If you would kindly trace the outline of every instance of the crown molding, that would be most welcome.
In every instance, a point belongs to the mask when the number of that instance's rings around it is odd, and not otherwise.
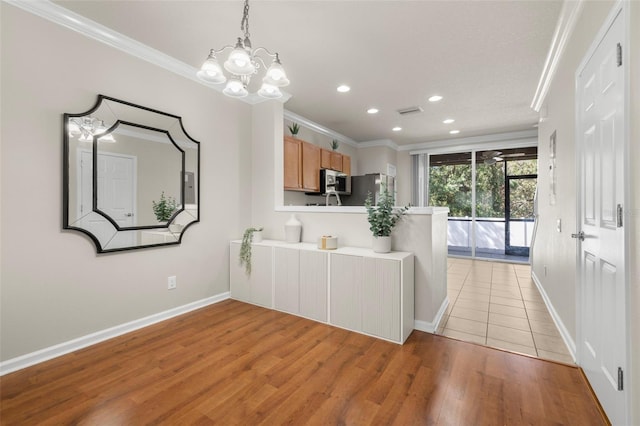
[[[223,89],[220,85],[215,85],[201,81],[196,75],[198,69],[162,52],[114,30],[47,0],[34,1],[30,0],[3,0],[7,3],[90,38],[138,58],[221,93]],[[246,97],[237,99],[246,103],[254,105],[269,100],[256,94],[251,94]],[[282,91],[283,96],[275,100],[284,103],[291,98],[291,94]]]
[[[352,139],[333,130],[312,121],[295,113],[285,109],[284,112],[284,118],[297,123],[302,126],[314,131],[325,135],[337,140],[342,143],[349,145],[356,148],[361,146],[359,143]]]
[[[400,148],[396,143],[389,139],[381,139],[379,140],[367,141],[358,143],[358,148],[384,147],[390,148],[398,152]]]
[[[433,153],[437,151],[447,152],[486,149],[493,149],[497,147],[504,148],[506,142],[511,147],[529,147],[538,145],[538,133],[536,129],[522,131],[494,134],[437,141],[403,146],[400,147],[400,151],[409,151],[410,155],[429,153]]]
[[[569,39],[573,31],[584,4],[584,0],[565,0],[555,29],[551,44],[536,91],[531,104],[531,108],[539,112],[549,90],[559,63],[561,59]]]

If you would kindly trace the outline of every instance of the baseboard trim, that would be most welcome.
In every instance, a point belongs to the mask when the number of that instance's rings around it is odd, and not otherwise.
[[[214,296],[196,301],[142,318],[106,329],[43,349],[1,362],[0,363],[0,376],[52,359],[101,342],[148,326],[197,309],[229,299],[230,295],[228,291]]]
[[[576,354],[576,345],[575,343],[559,315],[555,309],[539,279],[533,270],[531,276],[536,285],[553,320],[560,333],[563,340],[575,363],[577,359]]]
[[[414,320],[414,329],[430,333],[436,333],[437,330],[447,308],[449,304],[448,296],[447,298],[446,296],[440,307],[433,322],[430,322],[418,320]]]

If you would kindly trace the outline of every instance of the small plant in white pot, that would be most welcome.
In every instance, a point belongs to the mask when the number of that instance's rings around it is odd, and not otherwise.
[[[262,227],[256,228],[251,228],[247,228],[244,232],[240,250],[239,259],[240,265],[245,267],[245,271],[248,277],[251,273],[251,259],[252,255],[251,250],[251,242],[258,242],[262,241]]]
[[[377,206],[373,205],[371,194],[369,193],[365,201],[365,205],[368,215],[368,220],[373,236],[373,251],[379,253],[387,253],[391,251],[391,234],[393,229],[397,223],[410,207],[408,206],[394,208],[395,198],[383,185],[380,195]]]

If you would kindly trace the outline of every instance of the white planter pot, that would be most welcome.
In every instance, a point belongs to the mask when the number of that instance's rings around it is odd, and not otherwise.
[[[258,243],[262,241],[263,239],[262,231],[254,231],[252,234],[252,242],[254,243]]]
[[[391,236],[383,236],[381,237],[373,236],[373,245],[372,247],[374,252],[379,253],[389,253],[391,250]]]

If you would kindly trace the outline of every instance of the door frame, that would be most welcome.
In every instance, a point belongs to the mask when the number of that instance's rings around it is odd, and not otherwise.
[[[580,74],[585,68],[616,19],[620,19],[623,26],[622,67],[624,89],[623,110],[623,148],[624,152],[623,175],[623,197],[622,204],[624,208],[623,224],[628,224],[630,216],[628,212],[630,198],[630,163],[630,132],[631,128],[630,117],[630,69],[629,65],[630,53],[630,17],[628,1],[619,0],[613,7],[589,47],[575,72],[574,79],[575,90],[574,101],[575,162],[576,168],[575,181],[577,190],[576,203],[576,224],[578,228],[582,222],[582,195],[581,180],[582,168],[580,143],[578,143],[581,134],[580,127],[580,110],[581,94],[578,88]],[[625,308],[625,357],[624,386],[627,391],[625,397],[625,415],[628,420],[632,419],[632,403],[631,392],[634,388],[631,383],[634,375],[632,370],[634,366],[629,362],[631,358],[630,319],[630,291],[629,287],[630,243],[631,239],[630,227],[625,225],[623,229],[623,241]],[[576,284],[575,288],[576,308],[576,359],[578,365],[582,365],[584,357],[581,344],[584,334],[584,330],[582,322],[582,303],[581,286]],[[576,251],[576,263],[575,267],[577,284],[581,278],[581,255],[579,247]],[[576,239],[577,248],[581,242]]]

